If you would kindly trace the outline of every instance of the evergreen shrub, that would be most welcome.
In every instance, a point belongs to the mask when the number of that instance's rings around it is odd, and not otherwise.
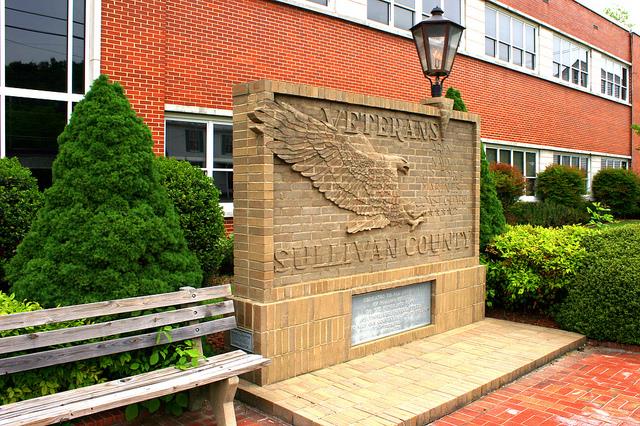
[[[555,319],[563,328],[585,334],[591,338],[638,345],[640,341],[640,225],[627,225],[619,227],[606,227],[597,233],[589,235],[583,242],[586,254],[581,260],[581,266],[572,278],[568,287],[568,295],[555,314]]]
[[[585,253],[582,243],[583,239],[597,231],[580,226],[569,226],[561,228],[547,228],[528,225],[508,226],[507,232],[496,237],[493,244],[486,248],[488,305],[500,305],[512,310],[545,311],[564,296],[567,287],[578,271]]]
[[[224,259],[224,245],[226,241],[223,210],[219,203],[219,192],[212,179],[208,177],[199,169],[187,162],[165,157],[156,157],[156,165],[160,175],[160,179],[175,207],[179,217],[181,227],[189,248],[197,257],[203,272],[205,283],[207,278],[218,271]]]
[[[467,112],[467,108],[462,98],[460,91],[450,86],[445,93],[445,98],[454,99],[453,110],[458,111]]]
[[[506,223],[503,209],[500,201],[497,195],[494,181],[487,162],[483,148],[481,148],[481,172],[480,217],[480,250],[483,251],[486,246],[493,240],[494,236],[504,232]]]
[[[7,261],[15,255],[16,249],[28,231],[37,212],[43,204],[43,195],[39,190],[36,180],[28,169],[22,166],[16,158],[1,158],[0,163],[0,289],[6,290],[7,284],[4,280],[4,267]]]
[[[59,153],[53,164],[53,186],[45,192],[45,203],[7,268],[7,275],[17,298],[37,301],[43,306],[69,305],[173,291],[183,286],[200,286],[202,274],[195,256],[189,252],[174,208],[159,180],[159,176],[155,167],[151,132],[132,109],[120,84],[111,84],[104,75],[95,81],[83,100],[76,105],[69,123],[59,138]]]
[[[555,164],[549,166],[537,176],[536,183],[536,196],[542,201],[548,200],[566,206],[582,206],[585,200],[581,197],[586,193],[586,177],[584,172],[577,168]]]
[[[592,194],[594,200],[602,203],[611,209],[612,214],[617,217],[629,218],[638,216],[640,213],[640,177],[630,170],[618,169],[602,169],[594,176],[592,184]]]
[[[490,165],[490,169],[495,183],[497,195],[501,202],[504,210],[507,211],[510,206],[517,202],[524,193],[525,185],[526,183],[523,175],[518,169],[508,164],[500,163],[495,163]]]
[[[549,200],[544,201],[532,202],[518,202],[511,206],[506,214],[508,223],[512,225],[522,225],[529,224],[534,226],[551,227],[561,227],[567,225],[584,224],[589,222],[590,216],[585,206],[581,204],[577,207],[558,204]]]

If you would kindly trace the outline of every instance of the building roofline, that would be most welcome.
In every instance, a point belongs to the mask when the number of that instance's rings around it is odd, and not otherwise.
[[[592,9],[586,5],[580,0],[575,0],[576,3],[593,13],[607,20],[611,23],[615,25],[628,32],[632,32],[636,34],[636,35],[640,35],[637,31],[625,25],[611,17],[602,12],[597,11]]]

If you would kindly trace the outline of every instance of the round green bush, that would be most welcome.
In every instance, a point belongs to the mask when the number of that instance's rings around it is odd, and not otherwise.
[[[483,251],[488,244],[492,241],[495,235],[501,234],[505,230],[506,222],[502,205],[497,195],[495,186],[483,148],[481,148],[481,174],[480,227],[480,250]]]
[[[198,258],[206,281],[209,276],[217,272],[223,262],[226,237],[223,212],[219,202],[219,191],[215,186],[212,179],[208,177],[199,169],[187,162],[165,157],[157,157],[156,164],[160,175],[160,179],[174,205],[179,216],[180,224],[189,248]]]
[[[567,296],[554,315],[556,320],[563,328],[584,334],[591,338],[630,344],[640,344],[640,225],[629,225],[620,227],[608,227],[582,241],[586,251],[577,274],[572,278]]]
[[[505,211],[512,205],[517,202],[524,192],[526,182],[521,172],[516,168],[508,164],[500,163],[495,163],[490,165],[490,169],[495,183],[497,195],[500,200]]]
[[[46,307],[84,303],[174,291],[183,286],[201,286],[202,274],[197,259],[188,249],[174,208],[159,180],[159,175],[154,165],[153,142],[150,131],[132,109],[120,84],[110,84],[106,76],[100,76],[83,100],[76,105],[70,121],[58,140],[60,148],[53,165],[53,186],[45,192],[45,203],[7,268],[7,275],[17,298],[34,300]]]
[[[545,170],[538,174],[536,182],[536,196],[543,201],[548,200],[561,205],[574,207],[583,204],[584,200],[582,196],[586,193],[586,184],[585,175],[583,171],[579,169],[562,165],[549,165]]]
[[[594,200],[602,203],[611,209],[612,214],[617,217],[625,217],[625,218],[637,216],[640,212],[640,177],[630,170],[618,169],[601,169],[595,176],[592,183],[592,193]]]
[[[450,86],[445,93],[445,97],[454,100],[453,109],[456,111],[467,112],[467,108],[462,98],[460,91]]]
[[[4,266],[8,260],[14,256],[18,245],[27,233],[36,214],[43,204],[43,194],[39,191],[36,179],[32,175],[29,169],[22,166],[16,158],[1,158],[0,163],[0,289],[6,290],[7,284],[4,280]]]

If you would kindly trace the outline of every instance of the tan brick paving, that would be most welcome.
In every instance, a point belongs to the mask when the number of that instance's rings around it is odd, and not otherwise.
[[[277,383],[262,387],[243,381],[239,392],[240,398],[270,414],[274,414],[291,423],[298,424],[338,425],[366,424],[370,425],[421,424],[434,420],[542,365],[585,342],[584,337],[574,333],[493,319],[487,319],[466,326],[364,357],[302,375]]]

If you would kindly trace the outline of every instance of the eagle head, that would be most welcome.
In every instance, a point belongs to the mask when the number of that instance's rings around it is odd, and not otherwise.
[[[408,162],[405,158],[398,156],[392,155],[391,154],[390,159],[396,167],[398,171],[406,175],[408,175],[410,167]]]

